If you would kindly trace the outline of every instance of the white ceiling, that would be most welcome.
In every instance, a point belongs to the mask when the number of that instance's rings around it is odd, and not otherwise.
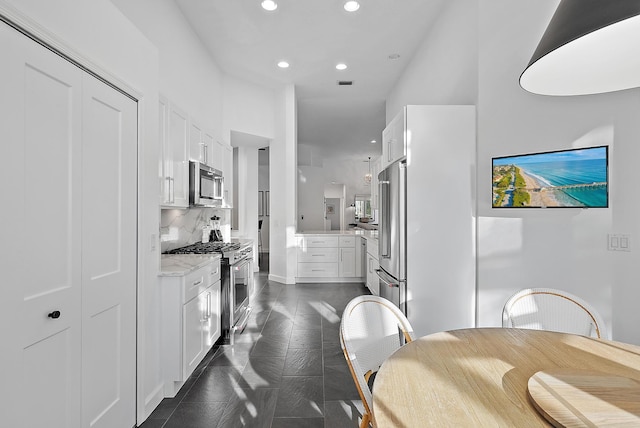
[[[264,11],[260,6],[261,0],[175,0],[220,68],[226,73],[251,82],[275,88],[283,84],[295,84],[298,108],[298,143],[314,146],[322,157],[352,159],[380,155],[380,135],[385,126],[385,99],[422,41],[445,0],[360,0],[361,6],[357,12],[349,13],[343,9],[344,0],[277,0],[279,8],[273,12]],[[276,64],[284,59],[292,65],[289,69],[279,69]],[[337,86],[337,80],[353,80],[353,86]],[[349,67],[343,71],[335,70],[335,64],[345,62]],[[390,60],[390,54],[400,54],[400,59]]]

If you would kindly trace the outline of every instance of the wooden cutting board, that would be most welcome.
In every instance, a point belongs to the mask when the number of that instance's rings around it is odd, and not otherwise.
[[[528,381],[528,394],[535,408],[555,427],[622,427],[640,427],[640,382],[633,379],[590,370],[564,369],[550,369],[535,373]]]

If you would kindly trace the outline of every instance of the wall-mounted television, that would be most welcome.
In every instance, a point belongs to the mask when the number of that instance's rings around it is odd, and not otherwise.
[[[593,147],[498,157],[492,158],[493,201],[491,205],[495,208],[608,208],[608,146]]]

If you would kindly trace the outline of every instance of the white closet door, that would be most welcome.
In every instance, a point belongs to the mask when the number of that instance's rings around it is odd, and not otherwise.
[[[137,103],[89,75],[84,75],[83,90],[83,117],[82,246],[83,250],[82,269],[82,327],[83,363],[82,368],[83,402],[83,427],[133,427],[135,423],[135,398],[136,324],[135,313],[136,291],[136,214],[137,176]]]
[[[80,426],[81,384],[79,368],[81,363],[81,299],[80,206],[81,174],[79,161],[81,154],[81,70],[5,25],[0,23],[0,53],[2,60],[0,75],[0,120],[3,199],[2,220],[2,284],[0,291],[3,384],[1,422],[2,426],[67,428]]]

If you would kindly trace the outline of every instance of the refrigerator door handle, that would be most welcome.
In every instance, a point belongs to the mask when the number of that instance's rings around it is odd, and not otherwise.
[[[381,269],[377,269],[375,270],[378,276],[385,284],[386,285],[390,287],[399,287],[399,282],[387,274]]]
[[[390,208],[388,200],[389,196],[389,189],[390,181],[386,180],[379,180],[379,186],[380,202],[382,211],[381,215],[379,239],[380,239],[379,249],[381,258],[390,258],[390,239],[389,235],[390,231],[389,217],[390,215]]]

